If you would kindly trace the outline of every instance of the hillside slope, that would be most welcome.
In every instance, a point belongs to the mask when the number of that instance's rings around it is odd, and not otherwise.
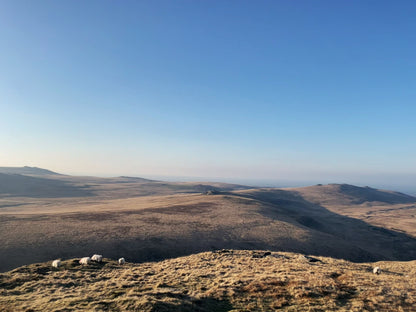
[[[119,265],[114,260],[104,259],[104,263],[79,266],[77,259],[63,261],[63,266],[57,269],[51,267],[51,262],[29,265],[0,275],[0,310],[7,312],[26,311],[142,311],[271,311],[278,309],[285,311],[413,311],[416,304],[416,262],[384,262],[359,264],[323,257],[306,257],[300,254],[278,252],[221,250],[217,252],[207,252],[161,262]],[[374,275],[371,269],[378,265],[382,270],[381,275]]]
[[[251,189],[244,186],[220,183],[170,182],[152,181],[127,177],[109,178],[60,176],[52,178],[7,174],[0,174],[0,272],[25,264],[44,261],[57,257],[69,258],[97,252],[113,257],[121,253],[133,261],[137,262],[158,260],[225,248],[236,249],[268,249],[276,251],[290,251],[346,259],[357,262],[383,260],[416,260],[416,237],[409,235],[400,224],[392,222],[389,226],[370,222],[360,216],[348,215],[358,211],[375,212],[373,202],[392,215],[398,215],[398,211],[409,213],[416,204],[413,197],[391,192],[341,185],[317,186],[300,189]],[[361,202],[363,198],[378,200],[374,202],[366,201],[358,205],[351,202]],[[406,218],[409,229],[416,218]],[[322,200],[316,201],[317,193]]]
[[[55,179],[49,178],[17,174],[10,174],[0,173],[0,197],[21,197],[44,198],[76,197],[91,196],[92,194],[87,187],[77,186],[67,182]]]
[[[295,192],[305,200],[324,207],[334,213],[362,220],[372,225],[408,234],[416,238],[416,197],[393,191],[375,189],[368,187],[360,187],[344,184],[331,184],[329,185],[319,185],[301,188],[286,189],[286,190]]]
[[[4,271],[23,264],[49,260],[52,257],[75,257],[95,252],[106,254],[110,257],[116,257],[121,253],[136,262],[157,260],[224,248],[241,249],[265,249],[290,251],[348,259],[354,261],[399,260],[409,260],[416,259],[416,239],[405,234],[370,225],[360,220],[339,215],[319,206],[306,201],[294,193],[280,190],[248,190],[215,195],[193,194],[181,194],[165,196],[146,196],[133,198],[87,202],[72,200],[66,204],[50,204],[46,207],[35,208],[37,204],[27,205],[22,208],[12,207],[3,209],[22,209],[22,213],[0,213],[0,269]],[[24,214],[29,209],[33,209],[31,214]],[[35,209],[42,209],[37,214]]]
[[[32,175],[40,176],[47,175],[62,175],[60,174],[46,169],[35,167],[23,166],[25,167],[0,167],[0,173],[11,174]]]
[[[326,185],[320,185],[298,188],[286,189],[298,192],[302,197],[311,202],[326,206],[327,205],[357,205],[365,203],[373,203],[396,204],[412,203],[416,202],[416,197],[401,193],[392,191],[375,189],[370,187],[362,187],[346,184],[330,184]]]

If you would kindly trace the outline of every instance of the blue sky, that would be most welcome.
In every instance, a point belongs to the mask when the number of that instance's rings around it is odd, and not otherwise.
[[[37,1],[1,0],[0,8],[0,166],[33,165],[71,174],[114,175],[150,175],[248,179],[353,182],[358,183],[381,179],[416,182],[416,104],[416,1],[404,1],[198,1]]]

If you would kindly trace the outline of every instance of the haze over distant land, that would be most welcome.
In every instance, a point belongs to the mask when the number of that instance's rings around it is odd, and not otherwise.
[[[293,177],[291,178],[279,178],[278,176],[274,178],[246,178],[218,177],[206,177],[201,176],[197,177],[181,176],[146,175],[144,175],[145,177],[168,181],[217,181],[229,183],[234,183],[259,187],[294,187],[307,186],[317,184],[340,183],[345,183],[363,186],[371,185],[371,186],[383,189],[388,189],[406,193],[416,195],[416,175],[390,175],[372,176],[351,178],[335,177],[320,177],[305,179]],[[142,175],[134,175],[137,176],[144,176]]]
[[[393,190],[410,194],[416,195],[416,175],[405,174],[401,175],[386,174],[382,175],[358,175],[354,177],[346,177],[335,175],[310,177],[306,178],[299,175],[288,177],[277,176],[273,178],[234,177],[220,176],[177,176],[155,175],[146,175],[141,174],[120,172],[121,173],[113,175],[103,173],[94,175],[100,177],[125,176],[138,177],[142,177],[159,180],[175,182],[182,181],[189,181],[193,182],[204,181],[215,181],[229,183],[234,183],[259,187],[294,187],[307,186],[317,184],[340,183],[346,183],[364,186],[370,185],[377,188]],[[11,173],[37,175],[64,174],[36,167],[24,166],[22,167],[0,167],[0,173]],[[69,167],[61,171],[68,175],[72,171]],[[85,171],[76,175],[83,176],[92,175]]]

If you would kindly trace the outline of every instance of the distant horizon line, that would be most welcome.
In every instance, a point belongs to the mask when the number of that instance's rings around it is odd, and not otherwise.
[[[44,168],[39,166],[29,165],[22,166],[0,166],[0,168],[30,168],[49,171],[59,174],[71,176],[111,178],[123,177],[141,178],[158,180],[170,182],[209,182],[230,183],[256,187],[274,187],[278,188],[297,187],[303,187],[321,184],[349,184],[363,187],[368,186],[376,188],[408,193],[416,196],[416,184],[409,181],[402,181],[398,178],[396,182],[391,177],[383,179],[378,178],[374,180],[374,176],[399,176],[403,174],[373,174],[366,178],[353,178],[349,177],[341,178],[338,176],[330,177],[323,175],[322,178],[311,177],[307,178],[296,177],[290,179],[286,177],[243,177],[221,176],[188,175],[162,174],[141,174],[135,173],[107,174],[103,174],[79,172],[66,173],[60,170],[53,170]],[[406,174],[410,177],[413,177],[413,174]]]
[[[391,177],[382,179],[374,179],[374,177],[365,179],[347,177],[343,178],[339,177],[326,177],[318,178],[314,177],[304,178],[297,177],[289,179],[284,177],[278,177],[274,178],[266,177],[262,178],[256,177],[228,177],[195,175],[143,174],[132,173],[112,174],[95,174],[80,172],[65,173],[60,170],[51,170],[36,166],[1,166],[0,168],[30,168],[49,171],[59,174],[71,176],[107,178],[128,177],[149,179],[170,182],[212,182],[238,184],[247,186],[258,187],[283,188],[298,187],[305,187],[320,184],[349,184],[363,187],[368,186],[378,189],[388,190],[405,193],[411,195],[416,196],[416,184],[406,179],[403,181],[400,179],[391,179]]]

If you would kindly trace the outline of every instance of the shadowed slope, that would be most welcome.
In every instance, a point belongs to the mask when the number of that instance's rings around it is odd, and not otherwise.
[[[324,205],[356,205],[368,202],[378,202],[388,204],[413,203],[416,202],[416,197],[397,192],[385,190],[380,190],[369,187],[361,187],[345,184],[330,184],[328,185],[319,185],[307,187],[287,189],[297,192],[305,198],[306,200]]]
[[[338,214],[322,206],[310,202],[303,197],[300,192],[275,189],[260,189],[236,192],[241,196],[254,199],[270,205],[261,209],[261,213],[268,217],[275,219],[290,218],[293,224],[297,224],[304,228],[314,231],[330,235],[331,237],[320,243],[327,246],[329,240],[336,241],[340,241],[340,246],[332,251],[328,251],[328,254],[318,254],[339,257],[332,252],[343,248],[350,248],[345,245],[352,245],[361,249],[361,256],[357,255],[343,256],[340,257],[355,261],[362,261],[379,259],[404,260],[411,260],[416,259],[416,239],[410,235],[376,226],[371,225],[361,220]],[[370,258],[366,258],[365,253],[371,254]],[[345,244],[341,248],[341,242]]]
[[[0,173],[0,196],[27,197],[47,198],[66,197],[74,197],[91,196],[92,194],[88,188],[77,186],[61,180],[14,174],[6,174]]]
[[[0,270],[10,269],[19,265],[61,257],[75,257],[98,252],[115,258],[121,253],[136,262],[162,259],[223,248],[285,250],[348,259],[353,261],[396,260],[416,259],[416,239],[404,233],[370,224],[361,220],[342,215],[317,202],[316,198],[319,194],[322,201],[346,203],[371,198],[388,208],[391,204],[381,202],[382,198],[389,202],[413,199],[402,194],[350,186],[331,185],[297,189],[249,189],[243,186],[220,183],[180,183],[140,180],[124,177],[112,178],[77,177],[63,176],[52,179],[0,174],[7,183],[0,184],[0,191],[4,194],[0,202]],[[6,191],[15,186],[15,196],[30,196],[26,198],[5,197]],[[52,198],[51,194],[65,196],[69,198]]]
[[[355,218],[360,219],[375,226],[405,233],[416,238],[416,198],[402,193],[383,190],[378,190],[367,187],[358,187],[350,185],[345,185],[334,184],[330,185],[320,185],[302,188],[287,189],[295,192],[301,196],[306,200],[322,206],[335,213]]]
[[[174,182],[167,182],[157,181],[135,177],[116,177],[112,178],[90,177],[85,177],[58,175],[37,176],[16,174],[8,174],[0,173],[0,196],[15,197],[50,198],[81,197],[93,197],[107,200],[110,199],[159,195],[169,195],[181,193],[200,193],[237,190],[250,188],[248,187],[234,184],[220,183]]]
[[[249,190],[226,194],[212,195],[184,194],[179,196],[155,197],[120,200],[115,201],[115,206],[103,206],[102,211],[89,209],[88,204],[83,211],[51,214],[13,215],[0,215],[0,261],[2,270],[9,269],[18,265],[60,257],[79,257],[86,254],[100,253],[116,258],[121,254],[136,262],[164,259],[204,251],[224,248],[243,249],[264,249],[292,251],[347,259],[355,261],[394,260],[405,260],[416,259],[416,239],[404,234],[373,226],[359,220],[336,214],[318,205],[310,203],[294,192],[279,190]]]

